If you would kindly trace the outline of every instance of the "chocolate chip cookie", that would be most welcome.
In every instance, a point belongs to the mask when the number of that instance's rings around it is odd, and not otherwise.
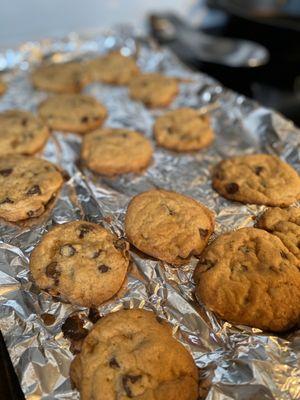
[[[289,165],[276,156],[265,154],[257,154],[253,155],[236,156],[220,162],[215,168],[213,175],[213,188],[221,195],[226,198],[244,203],[261,204],[273,206],[287,206],[300,199],[300,178],[297,172]]]
[[[159,145],[169,149],[181,152],[186,151],[198,150],[210,145],[214,139],[214,133],[211,127],[210,120],[208,114],[202,114],[197,110],[190,108],[182,108],[170,111],[156,119],[154,126],[154,133],[156,140]]]
[[[285,331],[300,323],[300,277],[299,262],[295,257],[276,236],[262,230],[254,228],[244,228],[239,230],[219,236],[204,252],[194,274],[196,285],[196,294],[199,299],[208,308],[224,319],[237,324],[243,324],[269,331]]]
[[[192,255],[199,255],[207,244],[208,240],[214,229],[214,219],[212,214],[204,205],[189,197],[171,191],[161,190],[151,190],[142,193],[134,197],[130,202],[127,211],[125,221],[125,229],[128,239],[133,245],[146,254],[175,265],[180,265],[188,263]]]
[[[10,221],[16,221],[39,216],[44,212],[46,204],[53,198],[60,188],[63,183],[63,177],[55,165],[45,160],[33,157],[18,155],[9,155],[11,156],[0,157],[0,217]]]
[[[49,136],[49,130],[39,118],[35,117],[32,113],[19,110],[8,110],[0,113],[0,156],[11,154],[19,154],[30,155],[35,153],[43,147]]]
[[[96,128],[102,125],[107,115],[107,112],[104,106],[91,96],[79,94],[62,94],[50,97],[39,105],[38,111],[40,116],[51,129],[65,131],[74,132],[83,134]]]
[[[84,69],[83,64],[79,62],[74,61],[72,62],[53,64],[42,65],[33,72],[31,77],[34,87],[41,90],[58,93],[75,93],[80,92],[83,87],[89,82],[87,75]]]
[[[135,100],[141,101],[148,107],[152,108],[165,107],[169,105],[179,91],[178,83],[176,78],[165,76],[158,73],[148,73],[139,75],[131,80],[129,86],[129,93],[131,97]]]
[[[129,83],[132,78],[139,74],[139,69],[134,59],[130,57],[126,57],[122,55],[118,52],[113,52],[98,58],[92,60],[87,63],[86,67],[91,79],[95,81],[99,81],[110,84],[125,85]]]
[[[182,344],[173,338],[171,328],[167,323],[160,319],[156,318],[154,313],[144,310],[135,309],[117,311],[100,319],[84,340],[81,353],[72,361],[70,373],[72,380],[80,392],[81,400],[131,399],[148,400],[196,400],[198,396],[198,384],[197,369],[192,357]]]
[[[153,151],[150,141],[137,132],[126,129],[120,129],[102,128],[88,134],[83,139],[81,153],[81,157],[90,169],[101,174],[109,176],[131,172],[136,172],[140,171],[148,166],[151,160]]]
[[[100,305],[118,292],[125,278],[129,264],[128,253],[128,245],[125,240],[119,239],[105,229],[96,224],[83,221],[73,221],[53,228],[45,235],[30,257],[30,268],[33,278],[38,286],[53,295],[61,297],[69,302],[88,307]]]
[[[0,79],[0,95],[4,94],[6,90],[6,85],[3,80]]]
[[[268,208],[260,217],[257,224],[258,228],[264,229],[273,234],[277,236],[289,250],[292,253],[300,260],[300,208],[291,208],[287,209],[275,208]]]

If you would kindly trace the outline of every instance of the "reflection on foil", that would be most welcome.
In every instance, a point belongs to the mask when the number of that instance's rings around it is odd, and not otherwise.
[[[80,37],[74,34],[62,41],[46,41],[39,43],[26,43],[18,50],[0,56],[4,77],[9,83],[8,91],[0,100],[0,110],[17,107],[34,111],[46,94],[32,91],[27,70],[43,58],[58,62],[74,58],[87,58],[115,47],[121,48],[123,54],[135,54],[143,71],[158,71],[182,78],[180,93],[170,108],[189,106],[198,108],[211,105],[211,117],[216,136],[216,143],[207,150],[182,155],[156,147],[153,163],[143,175],[130,174],[111,179],[97,176],[82,168],[78,162],[80,138],[73,134],[54,132],[41,156],[59,165],[69,176],[57,200],[44,215],[34,220],[18,224],[0,223],[0,325],[11,357],[27,399],[78,399],[78,393],[72,389],[69,377],[69,366],[73,356],[68,338],[78,321],[66,322],[68,316],[80,315],[82,336],[97,318],[97,312],[103,315],[121,308],[143,307],[154,310],[173,325],[175,334],[191,351],[198,366],[202,384],[200,395],[210,400],[229,399],[300,399],[299,333],[295,332],[279,337],[262,333],[256,329],[232,325],[220,320],[197,304],[193,296],[192,272],[196,263],[195,259],[187,266],[176,268],[136,252],[132,252],[133,265],[125,289],[111,301],[92,311],[63,303],[42,292],[32,283],[28,268],[28,259],[32,250],[44,233],[55,224],[81,218],[100,223],[122,236],[125,209],[131,197],[135,194],[154,187],[166,188],[190,195],[214,210],[216,217],[216,235],[240,227],[253,225],[253,219],[265,207],[239,204],[225,200],[211,189],[210,175],[213,165],[225,156],[244,153],[265,152],[278,154],[300,171],[300,132],[290,123],[277,114],[259,106],[251,101],[224,88],[207,76],[191,72],[180,64],[168,51],[156,49],[151,42],[145,39],[133,40],[131,33],[123,29],[114,33],[110,32],[90,37]],[[105,103],[109,111],[107,126],[134,128],[152,139],[152,123],[161,110],[147,110],[142,104],[129,100],[126,88],[92,84],[84,90]],[[62,328],[70,334],[63,336]]]

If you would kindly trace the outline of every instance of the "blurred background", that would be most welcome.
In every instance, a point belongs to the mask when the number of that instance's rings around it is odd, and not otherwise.
[[[171,48],[181,60],[194,69],[203,71],[214,77],[230,88],[253,98],[265,105],[277,109],[300,126],[300,0],[136,0],[25,0],[2,1],[0,17],[0,48],[4,49],[25,41],[37,40],[46,37],[61,37],[72,31],[80,32],[91,31],[112,27],[119,24],[129,24],[135,27],[140,34],[150,34],[160,43]]]

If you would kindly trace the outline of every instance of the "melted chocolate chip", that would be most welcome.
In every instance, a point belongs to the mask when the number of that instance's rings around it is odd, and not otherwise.
[[[83,225],[80,225],[79,229],[80,233],[79,231],[79,237],[80,239],[84,238],[85,235],[89,232],[93,230],[93,228],[89,225],[81,224]]]
[[[46,270],[46,276],[54,280],[55,285],[57,286],[59,283],[59,278],[61,274],[57,267],[58,267],[58,263],[56,262],[51,262],[51,263],[47,265]]]
[[[109,361],[109,365],[111,368],[118,369],[120,368],[120,366],[115,357],[112,357]]]
[[[226,185],[226,190],[228,194],[232,194],[236,193],[239,189],[239,185],[236,183],[235,182],[231,182]]]
[[[6,198],[0,201],[0,204],[12,204],[15,202],[8,197],[6,197]]]
[[[142,376],[140,375],[124,375],[122,378],[122,383],[127,396],[130,398],[134,397],[133,396],[131,389],[129,385],[132,384],[136,383],[139,379],[140,380]]]
[[[69,257],[73,256],[76,252],[76,249],[70,244],[66,244],[61,247],[59,252],[62,256]]]
[[[28,119],[27,118],[23,118],[21,122],[21,125],[25,127],[26,125],[27,127]]]
[[[98,265],[98,269],[101,273],[105,273],[109,271],[110,270],[110,266],[109,268],[107,265],[103,264],[99,266]]]
[[[90,308],[88,315],[88,319],[93,323],[96,323],[101,317],[98,310],[95,308]]]
[[[11,168],[8,168],[0,170],[0,175],[4,177],[6,177],[10,175],[13,171],[13,169]]]
[[[173,127],[167,127],[166,130],[168,134],[173,134],[174,132],[172,128]]]
[[[93,259],[98,258],[102,251],[100,248],[99,250],[95,251],[92,256],[91,258]]]
[[[206,238],[209,232],[209,231],[210,230],[206,229],[199,228],[200,237],[204,239]]]
[[[260,166],[256,166],[255,169],[255,174],[259,176],[260,174],[264,169],[264,167]]]
[[[63,333],[64,337],[69,339],[72,340],[80,340],[84,339],[87,335],[89,331],[83,327],[84,323],[77,315],[74,315],[67,318],[61,328]]]
[[[39,185],[35,185],[31,187],[26,193],[28,195],[39,195],[41,194],[41,190]]]
[[[164,321],[163,320],[161,317],[157,316],[156,315],[156,319],[160,324]]]
[[[89,117],[87,116],[83,116],[81,119],[81,123],[87,123],[89,119]]]

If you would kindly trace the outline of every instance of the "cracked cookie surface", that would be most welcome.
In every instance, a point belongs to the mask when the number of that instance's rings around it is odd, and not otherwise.
[[[158,144],[166,148],[177,151],[189,151],[201,149],[210,145],[214,139],[214,133],[211,127],[209,116],[207,114],[201,115],[197,110],[190,108],[181,108],[167,112],[156,119],[154,126],[154,134]]]
[[[197,369],[192,357],[182,344],[172,337],[171,327],[164,321],[156,317],[154,313],[145,310],[134,309],[118,311],[101,318],[84,340],[81,353],[72,361],[70,373],[72,380],[80,392],[81,400],[106,400],[111,399],[126,400],[130,399],[149,400],[196,400],[198,396],[198,384]]]
[[[43,121],[47,124],[50,129],[57,130],[80,133],[83,134],[96,128],[102,125],[107,115],[106,108],[94,98],[88,95],[76,94],[62,94],[50,97],[40,104],[38,108],[38,112]]]
[[[32,155],[42,148],[46,142],[49,136],[49,130],[40,119],[36,117],[30,112],[19,110],[8,110],[0,113],[0,129],[1,133],[0,140],[0,156],[11,154],[17,154]]]
[[[13,156],[0,157],[0,217],[10,221],[16,221],[38,216],[44,212],[46,204],[53,198],[60,188],[63,183],[63,177],[55,165],[45,160],[33,157],[17,155]]]
[[[288,164],[284,162],[278,157],[266,154],[249,155],[238,156],[222,161],[215,167],[213,175],[213,188],[225,198],[237,201],[244,203],[259,204],[274,206],[287,206],[300,199],[300,178],[297,172]]]
[[[265,230],[277,236],[289,250],[292,253],[300,260],[300,208],[296,208],[282,209],[277,207],[275,208],[270,208],[263,213],[258,220],[257,227]]]
[[[129,83],[131,79],[140,73],[139,69],[134,59],[130,57],[126,57],[117,52],[113,52],[98,58],[91,60],[86,63],[86,67],[87,71],[90,76],[91,80],[99,81],[110,84],[125,85]]]
[[[300,321],[300,277],[299,262],[277,237],[260,229],[252,228],[243,228],[236,231],[222,235],[209,245],[202,255],[194,274],[196,285],[196,294],[198,298],[209,309],[225,320],[238,324],[242,324],[268,331],[284,331],[298,325]]]
[[[171,77],[159,74],[160,73],[150,73],[146,74],[142,74],[132,79],[129,85],[129,93],[132,98],[139,101],[143,102],[146,106],[151,108],[160,107],[165,107],[169,105],[174,98],[179,92],[179,87],[176,78]]]
[[[179,194],[171,191],[161,190],[152,190],[142,193],[134,197],[129,203],[125,219],[125,228],[126,234],[130,242],[141,251],[149,255],[172,264],[179,265],[188,263],[191,256],[200,254],[206,245],[210,236],[214,229],[214,219],[212,213],[203,205],[190,197]]]
[[[76,93],[81,91],[81,90],[88,82],[87,76],[82,63],[74,61],[72,62],[62,63],[43,65],[39,67],[34,71],[33,71],[31,76],[32,82],[35,88],[46,91],[57,93]]]
[[[150,141],[141,134],[137,132],[126,129],[120,129],[102,128],[88,134],[83,138],[81,153],[81,157],[89,168],[94,171],[104,175],[111,176],[119,174],[140,171],[148,166],[152,158],[153,149]]]
[[[60,296],[69,302],[88,307],[100,305],[117,293],[125,279],[129,263],[128,252],[129,246],[125,240],[118,238],[99,225],[83,221],[75,221],[56,226],[43,236],[40,242],[33,252],[30,259],[30,270],[37,285],[55,296]]]

